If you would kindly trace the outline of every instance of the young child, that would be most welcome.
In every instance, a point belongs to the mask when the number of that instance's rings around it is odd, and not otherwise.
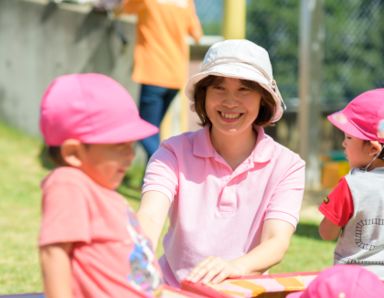
[[[384,297],[384,284],[376,275],[360,266],[354,265],[349,265],[337,264],[320,272],[316,278],[312,281],[304,291],[293,293],[286,296],[288,298],[373,298]]]
[[[217,283],[230,276],[253,273],[261,273],[282,260],[298,221],[304,186],[304,162],[299,156],[276,142],[264,133],[264,127],[278,121],[283,113],[284,105],[272,73],[272,68],[268,53],[265,49],[247,40],[225,40],[212,45],[206,54],[199,73],[191,77],[187,85],[186,91],[201,121],[202,129],[182,134],[165,141],[149,162],[144,179],[143,194],[138,216],[144,230],[156,247],[166,216],[170,215],[170,227],[164,239],[164,255],[160,261],[166,283],[177,285],[184,277],[193,282],[199,281]]]
[[[375,89],[363,93],[355,98],[342,110],[328,116],[329,121],[346,134],[343,145],[351,170],[348,175],[342,178],[338,184],[319,207],[324,217],[319,227],[319,233],[324,240],[331,240],[338,239],[334,255],[334,263],[351,264],[359,264],[376,273],[380,278],[384,278],[384,148],[384,89]]]
[[[162,283],[153,252],[146,238],[142,236],[135,216],[125,199],[115,191],[120,184],[134,156],[134,142],[157,132],[157,128],[141,119],[134,102],[126,90],[114,80],[101,74],[88,73],[64,75],[54,80],[45,91],[41,104],[40,127],[50,154],[57,166],[42,182],[43,203],[42,208],[42,220],[39,241],[40,256],[46,297],[148,297]]]

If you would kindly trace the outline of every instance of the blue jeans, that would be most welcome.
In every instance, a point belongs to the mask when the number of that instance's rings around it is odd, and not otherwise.
[[[178,89],[173,89],[167,88],[151,85],[142,84],[141,87],[139,103],[139,112],[141,117],[148,122],[158,127],[159,127],[172,101],[178,92]],[[149,137],[140,141],[143,146],[148,158],[148,160],[155,151],[156,151],[160,144],[160,133]]]

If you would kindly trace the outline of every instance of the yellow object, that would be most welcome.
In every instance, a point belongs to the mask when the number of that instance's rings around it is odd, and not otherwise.
[[[246,0],[225,0],[224,5],[224,11],[223,34],[224,39],[241,39],[245,38],[246,18]]]
[[[322,177],[322,187],[330,189],[334,187],[342,177],[346,175],[349,171],[349,165],[347,161],[326,161],[323,166]]]

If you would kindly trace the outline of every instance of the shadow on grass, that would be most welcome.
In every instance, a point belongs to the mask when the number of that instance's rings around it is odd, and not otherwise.
[[[318,232],[318,224],[312,223],[306,223],[300,222],[297,227],[296,232],[295,230],[295,235],[312,239],[318,240],[322,240]]]

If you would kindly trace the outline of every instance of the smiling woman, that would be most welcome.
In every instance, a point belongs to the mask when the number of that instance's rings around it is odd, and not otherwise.
[[[278,121],[282,116],[284,104],[274,79],[268,53],[265,49],[247,40],[226,40],[213,45],[206,54],[200,72],[190,78],[186,87],[186,92],[204,128],[194,132],[188,132],[165,141],[150,160],[145,175],[141,205],[138,212],[139,219],[144,230],[156,247],[166,216],[170,214],[170,227],[164,239],[164,255],[160,260],[166,283],[177,286],[181,280],[186,278],[192,281],[219,282],[228,277],[252,273],[262,273],[281,261],[289,245],[290,239],[297,224],[304,189],[304,163],[299,156],[277,143],[264,133],[264,127]]]

